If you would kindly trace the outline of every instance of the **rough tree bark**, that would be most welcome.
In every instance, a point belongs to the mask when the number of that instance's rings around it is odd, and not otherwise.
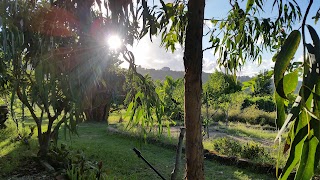
[[[185,77],[185,106],[184,104],[185,112],[186,140],[186,156],[187,160],[186,165],[186,178],[192,180],[200,179],[199,180],[204,179],[203,150],[202,139],[202,124],[200,116],[201,112],[201,104],[202,82],[201,78],[202,70],[202,61],[203,55],[202,46],[203,26],[204,14],[205,0],[188,0],[188,24],[186,32],[185,50],[184,55]]]

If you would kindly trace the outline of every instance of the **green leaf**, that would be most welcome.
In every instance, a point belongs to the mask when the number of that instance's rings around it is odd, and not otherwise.
[[[319,140],[314,136],[312,136],[310,140],[308,138],[305,142],[303,147],[302,154],[298,170],[296,174],[295,179],[304,180],[310,180],[312,177],[314,173],[315,165],[315,158],[317,150],[317,148],[319,144]]]
[[[280,119],[278,121],[278,111],[277,114],[277,119],[276,121],[277,127],[281,127],[280,131],[278,133],[276,139],[275,137],[275,141],[279,139],[286,129],[286,128],[289,123],[290,122],[297,118],[300,112],[301,101],[302,97],[298,95],[289,114],[283,124],[282,121],[284,119]],[[280,98],[279,95],[276,94],[276,102],[277,108],[278,110],[277,98]],[[280,113],[280,118],[282,118],[282,116],[283,114],[281,114]],[[281,109],[280,109],[282,112],[283,113],[283,110]],[[283,100],[282,97],[281,99]],[[279,105],[281,105],[280,103]]]
[[[302,153],[304,142],[307,137],[308,131],[308,127],[306,126],[304,126],[295,136],[291,146],[290,153],[289,157],[281,175],[281,180],[287,180],[290,174],[299,162]],[[302,117],[300,120],[300,118],[296,120],[298,121],[302,121],[303,119]]]
[[[294,92],[298,84],[298,78],[299,74],[297,73],[300,71],[296,70],[284,76],[284,81],[283,79],[284,83],[283,86],[284,92],[286,96],[290,93]]]
[[[246,10],[246,14],[249,12],[252,7],[254,3],[254,0],[249,0],[247,1]]]
[[[275,112],[277,112],[276,123],[277,128],[280,129],[281,126],[282,128],[285,122],[285,112],[284,99],[279,96],[277,92],[275,92],[276,107],[277,111]]]
[[[141,119],[141,118],[143,114],[143,112],[141,108],[139,106],[136,112],[135,123],[136,124],[138,124],[140,119]]]
[[[314,44],[314,45],[316,49],[320,47],[320,42],[319,37],[315,30],[312,26],[308,25],[307,26],[308,29]],[[319,50],[318,51],[319,53]]]
[[[277,55],[274,70],[274,82],[276,89],[276,90],[280,97],[287,99],[287,98],[284,91],[283,84],[283,80],[284,74],[298,47],[300,42],[301,36],[300,32],[297,30],[293,30],[285,41],[280,51]]]

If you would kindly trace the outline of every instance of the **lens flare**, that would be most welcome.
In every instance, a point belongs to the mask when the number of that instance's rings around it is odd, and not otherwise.
[[[121,38],[117,35],[113,35],[109,37],[108,36],[107,43],[108,45],[111,50],[117,50],[122,46],[122,42]]]

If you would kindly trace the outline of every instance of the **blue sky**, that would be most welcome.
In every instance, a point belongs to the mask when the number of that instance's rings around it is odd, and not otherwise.
[[[160,47],[160,37],[155,37],[152,44],[147,36],[132,48],[132,50],[135,54],[136,64],[140,65],[146,68],[160,69],[166,66],[171,68],[171,70],[182,71],[184,70],[183,61],[183,48],[178,48],[175,53],[168,52],[163,48]],[[231,7],[228,0],[206,0],[205,18],[224,18]],[[246,75],[253,76],[265,69],[270,69],[274,64],[271,60],[274,54],[268,53],[263,53],[262,56],[263,57],[262,64],[258,65],[256,62],[248,62],[243,68],[241,72],[238,72],[238,75]],[[203,61],[203,71],[208,72],[213,72],[218,67],[216,63],[216,58],[212,50],[208,50],[204,52]],[[307,23],[311,25],[320,33],[320,22],[315,25],[311,17],[315,15],[316,11],[319,9],[320,5],[319,1],[315,0],[310,12]],[[276,9],[272,12],[272,6],[273,0],[266,0],[265,13],[262,14],[263,17],[276,17],[277,15]],[[304,14],[309,1],[305,0],[306,1],[298,1],[301,8],[302,14]],[[302,60],[302,47],[301,45],[295,57],[295,61]],[[203,49],[210,46],[209,42],[208,37],[204,37],[203,42]],[[297,24],[293,29],[298,29],[302,24]],[[245,9],[246,0],[242,5]],[[210,26],[210,22],[206,25]],[[311,39],[307,38],[307,42]],[[308,32],[306,35],[308,36]]]

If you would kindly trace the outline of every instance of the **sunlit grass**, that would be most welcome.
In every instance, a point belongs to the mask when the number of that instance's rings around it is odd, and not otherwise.
[[[264,130],[262,126],[258,125],[252,126],[254,125],[249,125],[242,123],[230,123],[228,127],[224,129],[227,133],[231,134],[235,134],[241,136],[245,136],[249,137],[265,139],[270,140],[274,140],[277,135],[278,132],[277,131],[269,130]],[[222,126],[220,125],[220,127],[224,127]]]
[[[60,136],[61,142],[67,143],[75,149],[84,150],[86,156],[93,160],[98,161],[103,160],[109,179],[156,179],[157,177],[145,164],[132,153],[132,147],[138,147],[152,162],[158,168],[168,177],[170,172],[172,171],[175,154],[174,150],[154,145],[144,143],[145,141],[140,139],[141,128],[135,127],[128,129],[125,128],[129,120],[125,115],[125,109],[119,112],[115,111],[109,115],[109,124],[116,126],[123,131],[129,132],[130,136],[124,136],[107,132],[107,124],[80,123],[79,130],[80,137],[72,136],[71,140],[64,140],[63,129],[61,129]],[[19,165],[19,162],[22,158],[35,155],[37,151],[37,131],[35,128],[35,133],[31,140],[31,149],[19,142],[14,142],[10,141],[18,134],[15,134],[15,126],[10,119],[11,124],[7,135],[8,139],[1,141],[0,146],[0,167],[3,173],[9,172]],[[244,170],[240,170],[234,167],[224,166],[214,162],[205,161],[205,165],[206,175],[207,179],[274,179],[265,175],[257,175]],[[156,127],[154,133],[148,134],[148,137],[159,138],[160,141],[168,143],[177,144],[178,133],[173,133],[169,136],[164,126],[164,131],[160,139]],[[20,133],[29,133],[29,125],[36,125],[27,110],[25,112],[26,117],[24,122],[25,128],[25,132],[20,131]],[[47,127],[47,119],[42,126],[44,132]],[[6,164],[8,158],[16,163]],[[124,122],[119,123],[120,116]],[[246,128],[242,128],[240,124],[239,127],[246,131]],[[16,115],[22,112],[18,110]],[[23,124],[19,124],[20,129]]]
[[[28,158],[32,156],[35,156],[37,151],[37,140],[35,135],[33,135],[31,139],[28,140],[29,144],[28,146],[20,141],[17,141],[18,134],[25,135],[23,134],[30,133],[30,131],[26,128],[25,130],[21,130],[21,128],[18,132],[16,129],[16,124],[9,118],[6,122],[7,128],[5,129],[1,129],[0,132],[0,169],[1,169],[0,173],[0,177],[16,169],[24,158]],[[20,126],[22,126],[21,123]]]
[[[122,109],[118,111],[113,111],[113,112],[109,114],[108,121],[109,124],[115,124],[119,123],[120,119],[120,117],[123,121],[127,122],[129,121],[129,117],[125,117],[126,111],[125,109]]]
[[[104,171],[106,172],[109,179],[138,179],[140,180],[159,179],[157,175],[140,159],[136,155],[132,150],[133,147],[137,147],[141,151],[143,156],[166,178],[169,179],[172,170],[174,165],[175,154],[175,150],[144,142],[135,137],[121,135],[112,133],[107,131],[107,125],[100,123],[83,123],[79,125],[79,132],[80,136],[72,136],[72,138],[67,140],[60,141],[69,145],[74,149],[82,150],[91,161],[102,161],[104,165]],[[206,179],[241,179],[245,180],[250,179],[276,179],[267,175],[255,174],[248,171],[229,166],[225,166],[215,162],[209,161],[205,161],[205,169]],[[179,179],[184,178],[183,173],[181,173]],[[183,172],[184,164],[181,164],[181,169]]]

